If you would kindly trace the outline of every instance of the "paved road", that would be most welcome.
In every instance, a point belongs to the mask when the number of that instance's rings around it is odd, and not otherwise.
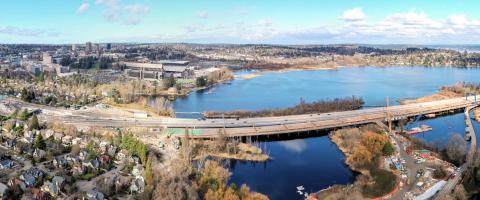
[[[404,165],[407,171],[407,175],[408,179],[407,181],[399,191],[392,196],[392,199],[397,200],[405,199],[405,194],[410,191],[415,187],[417,180],[416,174],[417,172],[421,167],[421,165],[415,163],[415,160],[405,152],[405,148],[403,142],[398,139],[395,135],[393,137],[398,147],[397,151],[400,153],[400,157],[406,161],[403,165]],[[403,179],[399,180],[403,182]]]
[[[39,116],[44,119],[56,120],[82,127],[89,127],[96,126],[117,128],[128,127],[157,127],[180,128],[186,128],[199,130],[200,134],[191,137],[218,137],[220,132],[224,133],[228,136],[245,136],[264,135],[295,132],[311,130],[316,130],[368,123],[386,120],[387,108],[371,108],[351,111],[337,112],[318,114],[296,115],[276,117],[243,118],[241,119],[208,119],[204,120],[173,118],[163,118],[159,119],[147,118],[137,118],[125,116],[95,116],[87,112],[67,110],[22,103],[29,108],[41,108],[43,113]],[[467,107],[473,104],[473,98],[467,101],[464,97],[452,99],[414,104],[393,106],[388,107],[388,111],[394,120],[401,118]]]

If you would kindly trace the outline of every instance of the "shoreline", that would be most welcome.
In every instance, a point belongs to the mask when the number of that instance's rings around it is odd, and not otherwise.
[[[399,67],[403,67],[407,68],[412,67],[435,68],[460,68],[458,69],[466,68],[464,69],[480,68],[480,66],[478,67],[451,66],[436,66],[412,65],[376,65],[372,64],[358,65],[359,64],[351,65],[336,65],[332,66],[324,65],[299,65],[285,66],[285,64],[266,64],[270,67],[249,67],[247,64],[237,68],[231,69],[233,72],[244,71],[250,71],[255,70],[262,73],[264,72],[269,73],[284,73],[294,71],[306,71],[329,70],[334,70],[346,68],[358,68],[367,67],[382,68]],[[273,66],[280,66],[278,67],[272,67]],[[260,65],[266,65],[264,64],[260,64]]]
[[[232,142],[227,142],[226,146],[231,146],[231,144],[235,144],[233,148],[232,146],[233,152],[229,150],[219,150],[218,147],[219,143],[214,142],[210,141],[201,142],[195,141],[197,142],[192,143],[195,147],[201,150],[201,153],[193,157],[194,160],[200,160],[205,159],[209,157],[213,157],[225,159],[230,159],[242,161],[265,162],[272,159],[269,155],[263,152],[262,149],[254,145],[240,142],[236,144],[233,140]]]
[[[326,199],[330,198],[334,199],[338,198],[367,199],[382,199],[395,193],[399,190],[400,180],[398,173],[387,168],[384,168],[381,159],[379,164],[372,160],[368,165],[377,164],[379,165],[371,169],[358,166],[352,162],[358,162],[353,160],[355,148],[358,144],[352,143],[353,138],[344,138],[345,134],[351,135],[355,133],[351,132],[352,131],[356,132],[355,135],[361,136],[372,131],[361,128],[355,128],[351,129],[345,129],[346,132],[341,133],[337,132],[333,132],[329,134],[330,140],[334,143],[344,156],[344,164],[352,171],[359,174],[356,175],[353,183],[344,185],[338,185],[336,184],[321,190],[310,195],[309,199]],[[362,188],[371,184],[369,180],[376,177],[371,174],[373,169],[387,171],[396,177],[393,188],[389,191],[379,196],[369,197],[369,194],[364,192]],[[358,137],[355,141],[359,139]]]

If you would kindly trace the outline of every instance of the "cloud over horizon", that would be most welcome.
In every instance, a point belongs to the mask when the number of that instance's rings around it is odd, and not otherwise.
[[[452,0],[446,3],[429,2],[405,4],[398,2],[381,3],[370,0],[360,3],[353,0],[345,0],[341,3],[326,4],[317,2],[277,2],[273,0],[236,2],[224,1],[215,3],[199,2],[194,0],[170,1],[130,0],[77,0],[67,3],[62,0],[54,0],[46,5],[34,0],[27,0],[30,4],[21,4],[13,1],[2,3],[5,9],[0,15],[1,35],[10,35],[9,40],[31,42],[37,41],[54,43],[62,41],[95,41],[114,42],[118,41],[137,42],[185,42],[208,43],[258,43],[293,44],[358,43],[399,43],[439,44],[446,43],[480,43],[480,15],[476,12],[474,3],[467,7]],[[13,10],[26,9],[33,10],[21,17]],[[54,15],[41,7],[48,7],[54,10],[68,12]],[[95,34],[85,34],[86,27],[95,29]],[[62,33],[60,37],[50,37],[56,33]],[[271,10],[273,4],[276,9]]]
[[[82,3],[77,10],[77,14],[82,14],[88,11],[88,10],[90,6],[88,3]]]

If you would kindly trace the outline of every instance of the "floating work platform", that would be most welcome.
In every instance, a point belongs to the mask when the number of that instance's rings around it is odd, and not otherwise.
[[[406,132],[408,134],[412,135],[420,133],[427,132],[433,130],[430,126],[426,125],[422,125],[419,127],[415,127]]]

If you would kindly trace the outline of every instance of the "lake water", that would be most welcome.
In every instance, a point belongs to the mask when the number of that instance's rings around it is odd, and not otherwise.
[[[441,116],[436,118],[423,120],[412,123],[406,126],[407,130],[413,127],[417,127],[421,125],[428,125],[432,127],[432,131],[416,134],[415,137],[423,140],[427,143],[432,144],[440,149],[444,149],[445,148],[449,138],[454,134],[460,134],[463,138],[465,131],[465,117],[463,112],[462,112],[451,115]]]
[[[398,99],[424,96],[437,92],[441,86],[454,84],[459,81],[472,82],[477,81],[480,76],[480,70],[475,69],[408,67],[358,67],[356,68],[343,68],[335,70],[301,71],[294,71],[282,73],[264,73],[260,76],[249,80],[243,80],[241,76],[252,72],[240,72],[236,73],[237,78],[227,84],[222,84],[207,90],[195,92],[174,102],[174,110],[181,112],[191,112],[241,110],[248,110],[289,107],[298,103],[302,97],[307,101],[313,101],[321,99],[342,97],[355,95],[363,98],[368,106],[384,106],[387,95],[391,100],[391,104],[397,104]],[[314,192],[335,184],[345,184],[354,182],[354,174],[344,163],[344,157],[335,144],[331,142],[326,135],[312,138],[281,141],[271,141],[261,145],[274,159],[266,163],[236,162],[231,166],[232,176],[231,182],[240,185],[244,183],[250,186],[252,190],[266,194],[272,199],[302,199],[296,192],[296,186],[303,185],[307,192]],[[464,129],[463,114],[443,117],[420,122],[433,126],[433,131],[416,137],[422,137],[427,141],[433,141],[439,139],[445,143],[451,133],[463,133]]]

